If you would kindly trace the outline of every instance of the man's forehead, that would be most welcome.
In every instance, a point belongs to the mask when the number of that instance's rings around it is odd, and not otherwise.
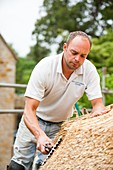
[[[86,37],[81,35],[77,35],[73,40],[81,39],[84,40],[88,40],[88,41],[90,40]]]
[[[84,36],[78,35],[71,41],[70,40],[70,45],[73,44],[77,43],[76,44],[80,43],[84,43],[84,41],[86,45],[86,42],[88,46],[88,43],[90,47],[90,43],[88,38]]]

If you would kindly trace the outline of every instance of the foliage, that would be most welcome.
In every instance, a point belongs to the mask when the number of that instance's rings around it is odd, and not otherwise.
[[[18,62],[17,60],[16,71],[16,83],[19,84],[27,84],[31,73],[36,63],[32,60],[28,60],[27,58],[19,58]],[[19,93],[24,93],[25,89],[23,89],[17,88],[16,92]]]
[[[85,93],[82,98],[78,101],[79,109],[81,110],[83,108],[91,108],[91,103],[88,99]]]
[[[28,58],[20,59],[17,63],[17,83],[27,84],[30,74],[35,64],[50,53],[52,50],[59,53],[62,49],[63,44],[66,40],[68,33],[72,31],[79,30],[85,31],[87,33],[92,36],[93,44],[91,51],[88,57],[94,64],[97,68],[102,82],[102,66],[107,67],[107,74],[110,75],[106,77],[106,86],[109,89],[113,89],[113,66],[112,68],[113,62],[113,55],[112,51],[113,47],[113,33],[112,29],[113,25],[113,17],[112,13],[113,5],[113,0],[102,0],[104,1],[96,0],[83,0],[77,1],[73,0],[44,0],[42,10],[41,12],[45,15],[36,21],[35,28],[33,34],[36,39],[36,44],[30,48],[31,50],[27,57]],[[85,94],[78,102],[81,109],[83,107],[90,108],[92,107]],[[106,104],[112,103],[112,95],[106,95]],[[53,44],[57,44],[57,49],[53,48]]]
[[[113,5],[113,1],[111,0],[106,1],[106,0],[101,1],[99,0],[82,0],[78,1],[66,0],[44,0],[43,4],[42,11],[45,15],[36,21],[35,28],[33,32],[33,34],[36,38],[36,42],[37,42],[31,49],[30,56],[36,60],[34,61],[38,61],[50,52],[51,49],[53,44],[57,44],[58,45],[57,52],[61,52],[62,50],[62,46],[69,32],[77,30],[81,30],[84,31],[94,37],[96,37],[100,36],[104,34],[106,29],[112,27],[113,23],[113,17],[112,13]]]
[[[113,73],[113,51],[112,53],[113,47],[113,31],[111,30],[109,30],[107,34],[102,36],[98,38],[93,38],[93,45],[90,53],[88,57],[89,60],[92,61],[97,68],[98,69],[103,67],[107,67],[107,71],[109,74]]]
[[[42,44],[41,45],[38,41],[35,46],[32,46],[30,52],[27,56],[27,58],[35,61],[38,62],[43,58],[47,56],[50,52],[50,49],[49,49]]]
[[[106,81],[106,86],[104,86],[108,89],[112,90],[113,92],[113,74],[109,75],[111,74],[107,74],[106,76],[105,83]],[[105,99],[106,105],[112,104],[113,102],[112,97],[113,99],[113,94],[105,94]]]

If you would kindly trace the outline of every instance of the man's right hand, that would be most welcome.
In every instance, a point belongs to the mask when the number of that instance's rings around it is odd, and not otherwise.
[[[37,140],[37,147],[36,147],[40,152],[44,154],[48,154],[52,148],[54,144],[52,140],[48,137],[47,136],[43,131],[41,135],[40,134]]]

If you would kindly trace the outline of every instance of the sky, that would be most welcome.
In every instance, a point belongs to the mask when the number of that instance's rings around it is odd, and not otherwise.
[[[43,0],[0,0],[0,32],[3,37],[7,43],[9,43],[13,45],[13,47],[19,55],[21,57],[25,57],[28,53],[30,49],[30,45],[31,47],[35,42],[34,38],[33,40],[32,31],[33,31],[35,27],[34,26],[37,19],[41,17],[40,8],[40,7],[43,3]]]

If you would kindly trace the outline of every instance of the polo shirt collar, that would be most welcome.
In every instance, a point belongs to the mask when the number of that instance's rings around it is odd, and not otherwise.
[[[59,54],[58,66],[57,67],[57,72],[62,74],[62,64],[63,52]]]
[[[57,68],[57,72],[62,74],[62,64],[63,52],[58,55],[60,56],[59,59]],[[81,66],[77,69],[73,72],[77,75],[79,75],[83,74],[83,65]]]
[[[83,66],[82,64],[79,68],[74,71],[77,75],[79,75],[83,74]]]

